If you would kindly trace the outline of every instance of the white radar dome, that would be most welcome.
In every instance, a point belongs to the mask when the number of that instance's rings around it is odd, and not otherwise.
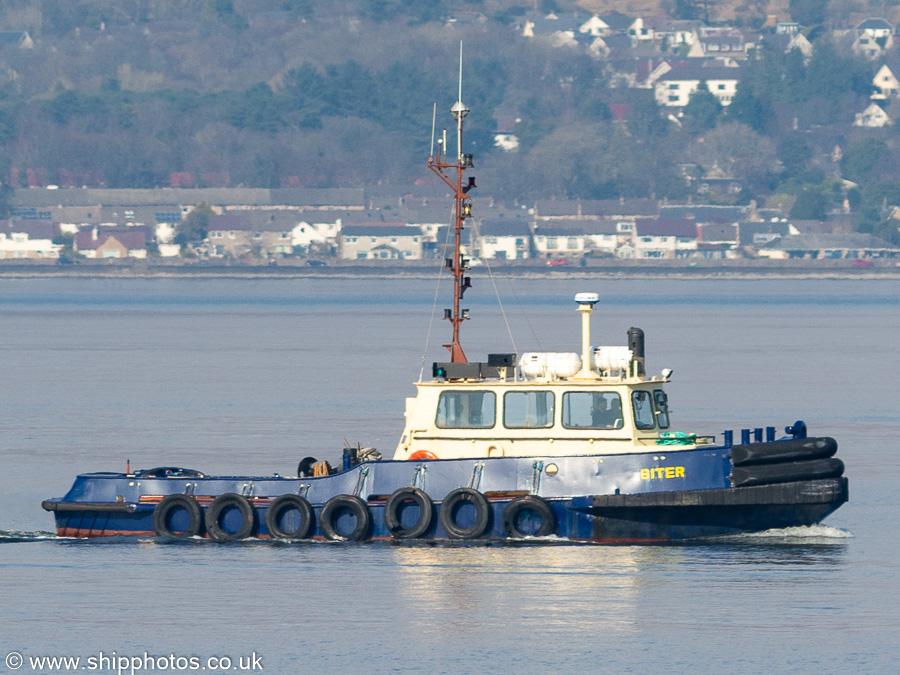
[[[593,305],[599,301],[599,294],[595,293],[583,292],[575,295],[575,302],[581,304],[589,304]]]

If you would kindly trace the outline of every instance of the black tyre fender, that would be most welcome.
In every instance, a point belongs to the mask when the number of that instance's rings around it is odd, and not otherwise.
[[[182,494],[172,494],[163,498],[153,511],[152,523],[155,534],[160,537],[183,538],[193,537],[199,534],[202,522],[202,514],[199,504],[192,497]],[[168,523],[169,516],[177,509],[183,509],[188,513],[189,521],[187,529],[181,532],[171,529]]]
[[[731,478],[733,487],[747,487],[757,485],[835,478],[842,476],[845,468],[843,462],[836,458],[825,458],[813,460],[763,465],[756,465],[737,467],[733,468]]]
[[[732,463],[734,467],[802,461],[831,457],[835,455],[837,450],[837,443],[834,438],[826,437],[796,439],[744,445],[736,445],[731,448]]]
[[[525,495],[514,499],[505,507],[502,516],[504,533],[510,538],[523,538],[529,536],[542,537],[554,534],[556,523],[555,516],[549,504],[542,498],[532,495]],[[518,518],[524,513],[528,512],[540,518],[542,523],[536,532],[530,533],[523,532],[519,527]]]
[[[229,541],[247,538],[252,532],[256,523],[256,510],[245,497],[235,493],[223,493],[214,500],[207,510],[205,520],[207,532],[211,539],[218,541]],[[241,526],[236,532],[232,533],[225,531],[220,524],[219,519],[226,509],[231,507],[236,508],[240,511],[242,518]]]
[[[314,523],[314,512],[309,502],[304,498],[294,494],[282,494],[271,503],[266,511],[265,524],[270,536],[277,539],[304,539],[308,537]],[[288,510],[296,510],[300,515],[300,524],[295,531],[284,531],[279,525],[280,517]]]
[[[422,489],[411,487],[405,487],[395,490],[385,503],[384,512],[384,521],[386,527],[394,538],[403,539],[419,538],[427,532],[431,525],[433,518],[433,505],[429,496]],[[400,520],[400,507],[407,502],[415,502],[419,509],[419,517],[415,524],[408,528],[404,528]]]
[[[359,541],[367,538],[371,527],[371,515],[367,505],[360,497],[343,494],[330,498],[323,507],[319,515],[319,522],[320,528],[326,539],[338,541]],[[357,521],[354,529],[346,535],[341,534],[337,529],[337,518],[342,510],[350,510]]]
[[[489,502],[483,494],[472,488],[463,487],[451,491],[442,501],[439,513],[439,522],[447,534],[452,539],[475,539],[483,536],[489,525],[491,511]],[[455,519],[457,507],[465,503],[469,503],[476,509],[475,521],[471,527],[462,527],[457,524]]]

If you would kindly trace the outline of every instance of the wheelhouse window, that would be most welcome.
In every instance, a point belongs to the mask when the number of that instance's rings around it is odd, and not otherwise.
[[[647,391],[634,391],[632,394],[632,404],[635,422],[635,426],[639,429],[651,429],[655,427],[654,411],[651,399],[651,394]]]
[[[663,429],[669,428],[669,413],[666,393],[661,388],[653,391],[654,402],[656,407],[656,414],[658,426]]]
[[[624,425],[621,398],[617,392],[567,392],[563,394],[562,411],[562,423],[565,428],[576,429],[621,429]]]
[[[439,396],[436,424],[437,428],[492,428],[495,423],[496,395],[489,391],[444,391]]]
[[[507,392],[504,396],[503,424],[506,428],[547,428],[553,426],[554,418],[554,396],[552,392],[546,391],[525,391],[521,392]]]

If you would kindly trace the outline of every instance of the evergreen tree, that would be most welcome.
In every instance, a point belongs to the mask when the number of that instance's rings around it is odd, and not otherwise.
[[[718,118],[722,111],[722,106],[716,97],[711,93],[705,80],[700,82],[697,90],[691,94],[688,104],[684,108],[684,115],[689,119],[686,126],[691,133],[699,134],[715,127]]]
[[[727,110],[727,115],[729,119],[746,125],[758,132],[763,132],[772,112],[766,106],[761,99],[754,94],[752,88],[749,84],[740,83],[733,99]]]

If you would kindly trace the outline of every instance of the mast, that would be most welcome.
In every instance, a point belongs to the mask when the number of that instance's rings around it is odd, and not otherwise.
[[[445,266],[451,270],[453,278],[453,309],[445,309],[444,318],[450,321],[452,328],[452,342],[444,346],[450,351],[451,363],[468,363],[459,340],[459,332],[462,322],[468,318],[468,309],[460,309],[460,303],[466,290],[471,286],[470,277],[466,276],[467,262],[461,255],[461,237],[465,222],[472,214],[472,205],[466,193],[475,188],[475,176],[469,177],[467,183],[463,185],[464,174],[467,168],[473,168],[473,154],[462,153],[463,143],[463,120],[470,111],[462,101],[462,41],[460,47],[460,58],[458,99],[450,111],[457,125],[457,149],[456,156],[451,163],[446,144],[446,132],[439,142],[437,155],[432,154],[428,159],[428,167],[446,184],[454,191],[455,199],[453,257],[445,259]]]

